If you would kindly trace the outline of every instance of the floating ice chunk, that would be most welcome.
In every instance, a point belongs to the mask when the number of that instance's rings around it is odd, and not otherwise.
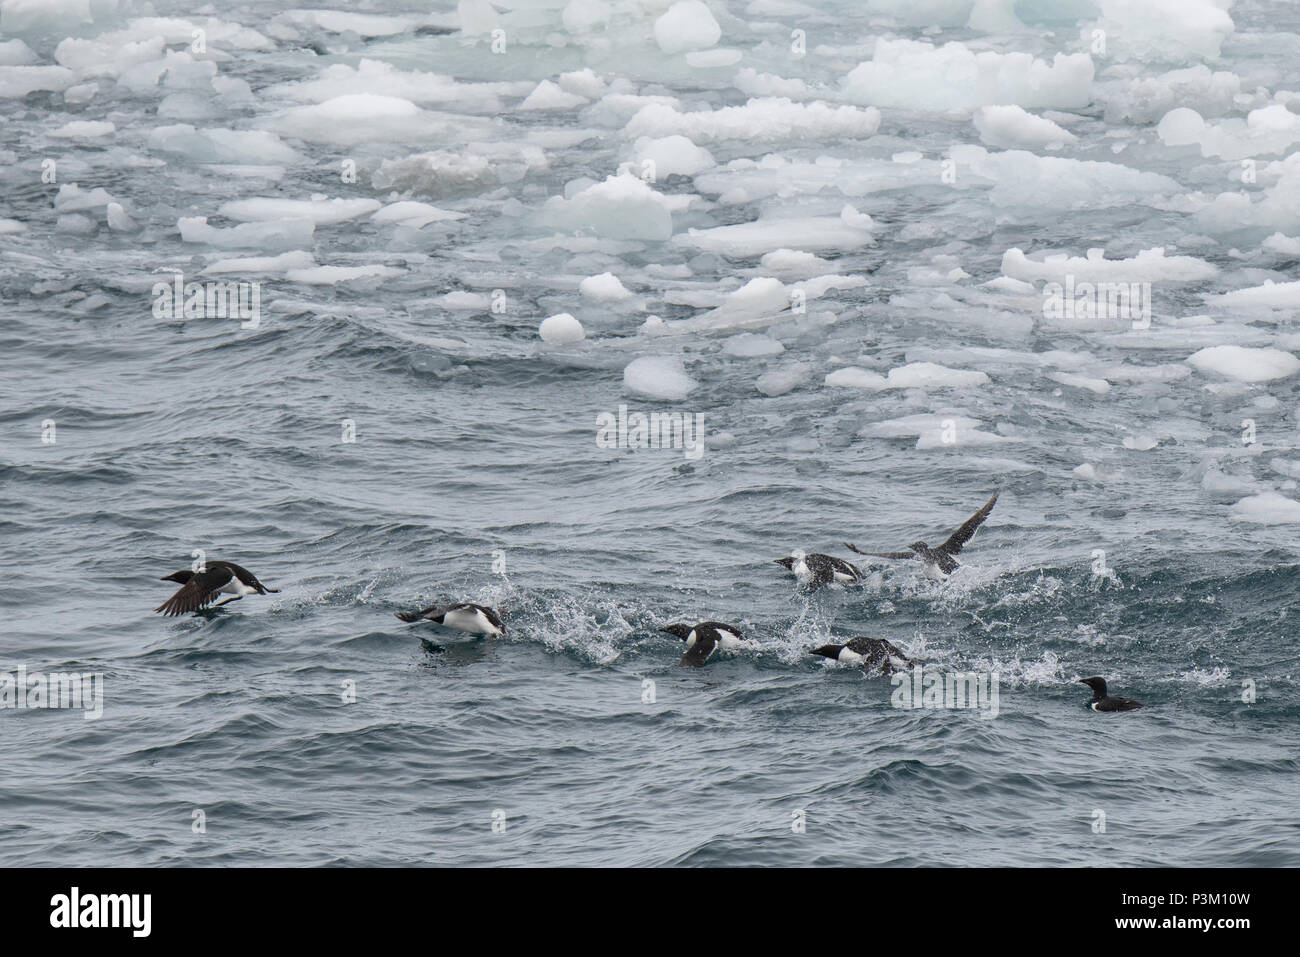
[[[64,91],[64,103],[75,106],[83,105],[91,101],[100,92],[98,83],[79,84],[68,88]]]
[[[687,137],[680,135],[671,135],[663,138],[639,137],[633,147],[633,162],[641,169],[646,169],[645,163],[651,163],[655,178],[671,175],[691,176],[717,165],[710,151],[696,145]]]
[[[1104,249],[1089,249],[1086,257],[1049,256],[1041,261],[1030,260],[1018,247],[1005,251],[1002,262],[1004,276],[1023,281],[1043,280],[1061,282],[1072,276],[1076,282],[1193,282],[1211,278],[1219,272],[1218,267],[1196,257],[1184,256],[1166,257],[1163,247],[1141,250],[1131,259],[1108,260],[1104,258]]]
[[[272,130],[310,142],[317,142],[346,147],[375,142],[418,143],[423,142],[479,139],[488,135],[492,127],[487,120],[456,114],[444,114],[423,110],[406,98],[374,94],[349,94],[332,98],[321,103],[292,108],[263,122]]]
[[[567,92],[554,82],[543,79],[519,106],[520,110],[572,109],[589,102],[587,97],[575,93]]]
[[[1270,348],[1255,348],[1232,345],[1221,345],[1202,349],[1190,356],[1187,361],[1200,371],[1213,373],[1242,382],[1261,382],[1290,377],[1300,371],[1300,360],[1290,353]]]
[[[94,220],[80,213],[58,215],[56,222],[56,231],[80,235],[86,235],[93,234],[97,228]]]
[[[392,16],[323,9],[297,9],[280,14],[277,19],[291,23],[297,26],[316,27],[327,32],[336,34],[355,33],[362,38],[388,37],[404,32],[419,22],[415,17]],[[490,5],[485,2],[480,4],[490,9]]]
[[[874,239],[866,228],[848,223],[840,216],[827,217],[762,218],[754,222],[703,229],[690,229],[682,240],[707,251],[734,258],[748,258],[786,247],[820,251],[856,249],[874,244]]]
[[[0,98],[20,98],[39,90],[61,92],[75,83],[77,77],[72,71],[60,66],[0,66]]]
[[[1256,202],[1252,202],[1252,195],[1257,195],[1257,191],[1225,193],[1220,194],[1206,206],[1195,213],[1193,221],[1198,227],[1214,234],[1248,231],[1282,231],[1286,233],[1300,232],[1300,152],[1294,152],[1283,160],[1268,164],[1260,170],[1260,178],[1277,176],[1275,184],[1264,191],[1264,196]]]
[[[163,36],[148,37],[134,41],[120,35],[106,34],[94,39],[66,38],[55,48],[54,59],[61,65],[75,71],[80,78],[99,77],[116,77],[129,68],[143,63],[163,60],[167,43]]]
[[[727,338],[723,344],[723,352],[729,355],[742,358],[750,358],[774,356],[782,353],[786,350],[780,342],[765,335],[750,333],[743,333]]]
[[[384,279],[403,274],[403,269],[376,264],[369,265],[348,267],[342,266],[312,266],[287,270],[285,274],[286,280],[302,284],[321,285],[331,285],[343,282],[371,279]]]
[[[492,300],[488,295],[458,290],[446,294],[437,300],[445,308],[452,311],[462,311],[485,312],[491,309]]]
[[[1107,55],[1118,60],[1135,59],[1147,62],[1182,62],[1198,58],[1211,59],[1219,57],[1221,44],[1235,29],[1233,21],[1224,8],[1230,5],[1219,0],[1097,0],[1102,16],[1096,24],[1107,36]]]
[[[498,28],[500,24],[498,15],[489,0],[459,0],[457,7],[462,33],[468,36],[487,34]]]
[[[530,82],[465,83],[446,75],[417,71],[402,71],[384,61],[362,58],[355,68],[347,64],[336,63],[324,68],[316,79],[303,82],[286,83],[271,87],[269,93],[278,96],[282,95],[300,102],[319,103],[344,95],[367,94],[383,95],[406,99],[416,103],[454,101],[459,105],[475,109],[498,107],[500,95],[523,96],[534,88]]]
[[[10,33],[56,33],[60,31],[71,31],[95,22],[97,12],[101,16],[115,10],[116,2],[104,5],[96,3],[93,11],[91,0],[4,0],[0,5],[0,29]]]
[[[562,11],[562,24],[571,34],[580,35],[592,32],[598,27],[604,26],[613,15],[609,5],[602,0],[569,0]]]
[[[1273,491],[1269,491],[1242,499],[1229,509],[1229,516],[1235,520],[1270,525],[1300,523],[1300,502]]]
[[[1052,380],[1071,387],[1083,389],[1099,394],[1105,394],[1111,390],[1111,384],[1104,379],[1086,376],[1065,372],[1054,372],[1047,377]]]
[[[1261,249],[1284,256],[1300,256],[1300,238],[1288,237],[1279,232],[1266,238],[1261,245]]]
[[[649,103],[641,107],[625,126],[624,134],[630,137],[642,136],[663,137],[680,134],[696,142],[701,140],[770,143],[788,140],[837,140],[869,137],[877,132],[881,119],[880,111],[874,108],[860,109],[854,106],[832,106],[820,101],[806,104],[793,102],[786,98],[755,98],[740,106],[725,107],[717,110],[682,112],[674,105],[658,102]]]
[[[995,184],[989,195],[990,202],[1003,207],[1047,207],[1058,210],[1106,208],[1131,204],[1164,196],[1182,195],[1184,189],[1175,180],[1163,175],[1135,170],[1120,164],[1041,156],[1020,149],[991,153],[980,146],[964,145],[951,148],[949,155],[956,162],[959,173],[992,180]]]
[[[921,388],[925,389],[966,388],[986,384],[990,381],[988,375],[980,371],[951,369],[931,362],[918,362],[891,369],[888,375],[887,388]]]
[[[106,205],[106,222],[109,228],[115,231],[131,231],[137,229],[137,225],[125,211],[122,205],[116,202],[111,202]]]
[[[759,392],[770,397],[774,397],[786,394],[797,388],[807,380],[811,368],[805,363],[792,363],[764,373],[756,380],[756,387]]]
[[[1160,444],[1158,439],[1153,436],[1142,434],[1135,434],[1137,435],[1127,436],[1121,441],[1124,447],[1131,450],[1142,451],[1148,451],[1156,447]]]
[[[1123,477],[1122,472],[1098,465],[1086,462],[1072,469],[1073,474],[1084,480],[1102,484],[1115,481]]]
[[[104,207],[116,200],[102,187],[87,191],[82,191],[77,183],[68,183],[60,186],[54,200],[55,209],[62,213],[67,213]]]
[[[613,273],[608,272],[583,279],[579,285],[580,295],[598,302],[617,302],[629,299],[634,296]]]
[[[296,250],[269,257],[254,257],[216,260],[201,271],[205,274],[217,274],[238,273],[249,274],[272,273],[283,273],[291,269],[305,269],[316,265],[311,252]]]
[[[372,177],[372,185],[377,189],[403,189],[434,196],[473,191],[501,184],[521,181],[532,170],[545,168],[548,164],[544,152],[535,145],[505,143],[501,144],[474,144],[460,152],[444,150],[413,154],[398,160],[384,160]]]
[[[207,217],[182,217],[177,221],[182,241],[189,243],[203,243],[219,248],[300,248],[311,244],[315,224],[309,218],[265,223],[245,223],[229,229],[220,229],[207,225]]]
[[[1094,68],[1090,55],[1057,53],[1051,65],[1026,53],[975,52],[960,42],[951,42],[938,49],[927,43],[903,39],[894,40],[878,39],[873,59],[862,63],[846,76],[844,92],[850,102],[914,110],[945,111],[995,105],[1016,105],[1027,108],[1080,108],[1090,104]]]
[[[1191,107],[1201,115],[1221,115],[1234,107],[1234,99],[1241,91],[1241,80],[1236,74],[1224,71],[1212,72],[1204,64],[1175,70],[1152,77],[1127,78],[1105,94],[1107,123],[1115,123],[1127,120],[1134,123],[1152,123],[1179,106]]]
[[[1198,145],[1202,156],[1234,160],[1269,153],[1281,154],[1300,139],[1300,116],[1281,104],[1272,104],[1249,112],[1245,120],[1230,118],[1211,126],[1194,110],[1183,107],[1173,109],[1163,117],[1157,127],[1157,133],[1167,146]]]
[[[225,203],[218,210],[219,214],[233,220],[244,222],[264,222],[295,219],[309,219],[319,226],[333,224],[353,219],[379,209],[381,204],[376,200],[366,198],[297,200],[268,198],[250,198]]]
[[[273,132],[216,128],[198,130],[189,123],[155,127],[150,133],[148,143],[150,149],[177,154],[196,162],[242,164],[268,164],[291,163],[298,159],[298,153],[283,143]]]
[[[466,219],[468,214],[439,208],[429,204],[416,201],[399,201],[390,204],[376,211],[371,217],[372,222],[383,224],[394,223],[418,229],[433,222],[456,221]]]
[[[591,232],[603,237],[619,239],[666,240],[672,236],[671,202],[639,178],[628,174],[609,176],[603,183],[588,186],[570,197],[551,197],[543,206],[538,218],[543,225],[558,229]]]
[[[0,218],[0,235],[13,234],[27,230],[25,224],[17,220],[5,218]]]
[[[863,430],[866,435],[890,438],[920,437],[930,434],[938,434],[945,430],[952,432],[964,432],[976,430],[982,424],[979,420],[958,414],[944,413],[931,413],[929,414],[917,414],[873,423]]]
[[[827,387],[866,389],[872,391],[882,391],[888,388],[888,381],[883,375],[854,366],[849,366],[834,371],[825,376],[824,382]]]
[[[1020,107],[1013,106],[987,106],[979,108],[973,116],[973,122],[980,135],[981,141],[989,145],[1006,148],[1041,149],[1056,149],[1076,141],[1076,137],[1050,120],[1029,113]]]
[[[763,255],[760,262],[763,270],[783,279],[805,279],[828,274],[835,269],[835,264],[812,253],[804,251],[782,248]]]
[[[769,277],[760,277],[751,280],[741,287],[729,293],[719,306],[686,322],[685,327],[695,329],[710,330],[743,326],[754,321],[768,322],[790,305],[788,291],[779,280]]]
[[[1207,301],[1211,304],[1228,308],[1264,308],[1278,310],[1300,310],[1300,281],[1280,283],[1266,281],[1263,285],[1227,292],[1217,296],[1207,297]]]
[[[743,57],[742,51],[734,49],[715,49],[690,52],[686,53],[684,57],[688,65],[700,69],[713,69],[731,66],[740,61]]]
[[[580,322],[573,315],[566,313],[562,313],[545,318],[539,327],[539,335],[543,341],[554,345],[574,343],[583,340],[585,336],[585,332]]]
[[[630,392],[662,400],[682,400],[698,386],[698,382],[686,374],[682,360],[676,357],[658,356],[644,356],[633,360],[624,370],[624,385]]]
[[[721,36],[721,29],[708,6],[700,0],[679,0],[654,22],[654,35],[660,49],[669,54],[708,48],[717,43]]]
[[[5,41],[0,41],[0,66],[8,66],[31,65],[37,63],[39,58],[33,50],[21,39],[13,39]]]

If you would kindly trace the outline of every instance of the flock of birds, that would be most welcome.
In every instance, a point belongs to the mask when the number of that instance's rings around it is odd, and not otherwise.
[[[200,571],[180,570],[162,578],[182,586],[155,611],[171,617],[223,606],[253,594],[279,593],[261,583],[251,572],[231,562],[211,561]],[[923,541],[913,542],[905,552],[864,552],[848,542],[844,545],[854,553],[868,557],[896,560],[920,559],[928,576],[943,581],[959,566],[956,557],[993,510],[999,494],[995,491],[991,498],[941,544],[932,548]],[[660,630],[685,642],[686,651],[678,663],[683,667],[700,667],[716,652],[731,653],[754,645],[737,627],[720,621],[705,621],[692,625],[674,622]],[[485,637],[504,636],[506,627],[499,611],[470,601],[432,606],[416,612],[396,612],[396,617],[406,623],[429,621],[450,629]],[[810,654],[887,675],[915,664],[901,650],[885,639],[856,636],[841,644],[827,644],[810,650]],[[866,578],[856,565],[834,556],[797,550],[775,562],[792,572],[800,584],[810,593],[830,584],[854,584]],[[1093,690],[1091,709],[1101,712],[1131,711],[1142,707],[1136,700],[1109,695],[1102,676],[1079,679]],[[433,653],[442,649],[422,638],[425,649]]]

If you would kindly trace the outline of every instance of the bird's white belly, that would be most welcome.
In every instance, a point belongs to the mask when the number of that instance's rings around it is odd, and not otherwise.
[[[944,572],[937,563],[931,562],[925,562],[925,573],[927,577],[940,581],[945,581],[949,577],[948,573]]]
[[[256,589],[246,585],[237,578],[233,578],[230,582],[225,585],[219,590],[221,593],[239,596],[243,596],[256,593]]]
[[[719,631],[719,645],[722,650],[728,652],[733,652],[743,648],[743,641],[738,635],[725,631]]]
[[[443,625],[468,632],[483,634],[498,634],[497,630],[479,610],[458,610],[447,611],[443,619]]]
[[[860,664],[864,660],[864,656],[846,647],[839,652],[838,659],[841,663],[852,665]]]

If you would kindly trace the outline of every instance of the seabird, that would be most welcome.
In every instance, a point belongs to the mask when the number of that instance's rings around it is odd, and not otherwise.
[[[858,636],[843,644],[828,644],[811,650],[810,654],[817,655],[849,665],[863,667],[867,669],[880,669],[881,673],[886,675],[891,674],[896,670],[903,670],[913,662],[888,640]]]
[[[413,622],[427,620],[438,623],[446,627],[484,636],[499,636],[504,634],[505,627],[499,613],[492,608],[472,603],[457,603],[449,605],[430,607],[418,612],[395,612],[397,618],[405,622]]]
[[[807,585],[811,593],[832,582],[859,582],[863,577],[859,569],[847,561],[820,553],[806,554],[801,550],[795,549],[789,557],[773,561],[792,571],[801,584]]]
[[[703,665],[714,652],[719,649],[728,652],[733,652],[745,646],[747,640],[736,626],[716,621],[708,621],[692,625],[677,623],[666,626],[661,631],[672,635],[686,642],[687,651],[678,664],[682,667],[697,667]]]
[[[1079,679],[1079,683],[1083,683],[1089,686],[1094,693],[1090,703],[1092,710],[1100,712],[1113,712],[1137,710],[1142,707],[1141,703],[1132,699],[1108,695],[1106,680],[1099,676]]]
[[[996,490],[986,504],[966,521],[941,545],[931,548],[923,541],[917,541],[908,546],[910,551],[904,552],[872,553],[862,551],[850,543],[845,543],[846,547],[858,554],[896,560],[916,558],[924,561],[926,575],[943,581],[960,564],[953,558],[972,537],[991,512],[998,498]]]
[[[153,610],[168,616],[176,616],[189,612],[196,612],[207,607],[222,593],[234,596],[218,603],[215,607],[220,607],[250,594],[278,593],[279,590],[267,588],[250,572],[234,563],[222,561],[207,562],[203,571],[181,570],[164,577],[160,580],[177,582],[183,585],[168,600]]]

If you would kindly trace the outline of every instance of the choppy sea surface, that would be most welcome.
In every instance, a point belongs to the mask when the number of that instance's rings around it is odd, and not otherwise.
[[[215,4],[2,0],[0,21],[0,672],[102,674],[102,717],[53,708],[0,708],[0,865],[1300,865],[1300,656],[1293,605],[1300,588],[1300,338],[1295,329],[1300,239],[1300,5],[1280,2],[1088,3],[708,1],[712,22],[664,2]],[[810,657],[810,647],[858,635],[886,638],[930,667],[998,677],[997,717],[966,708],[895,708],[892,680]],[[997,489],[1001,498],[947,583],[926,579],[916,563],[860,559],[864,582],[804,594],[774,558],[939,542]],[[176,620],[154,614],[196,552],[245,565],[279,593]],[[601,447],[597,417],[620,409],[702,420],[705,449]],[[154,284],[258,281],[258,321],[166,313]],[[1053,314],[1046,283],[1149,283],[1150,318]],[[397,621],[393,612],[459,599],[501,608],[507,636],[480,639]],[[734,622],[756,647],[686,670],[669,622]],[[1081,676],[1144,702],[1137,713],[1094,714]],[[544,342],[540,321],[567,312],[586,330],[581,342]]]

